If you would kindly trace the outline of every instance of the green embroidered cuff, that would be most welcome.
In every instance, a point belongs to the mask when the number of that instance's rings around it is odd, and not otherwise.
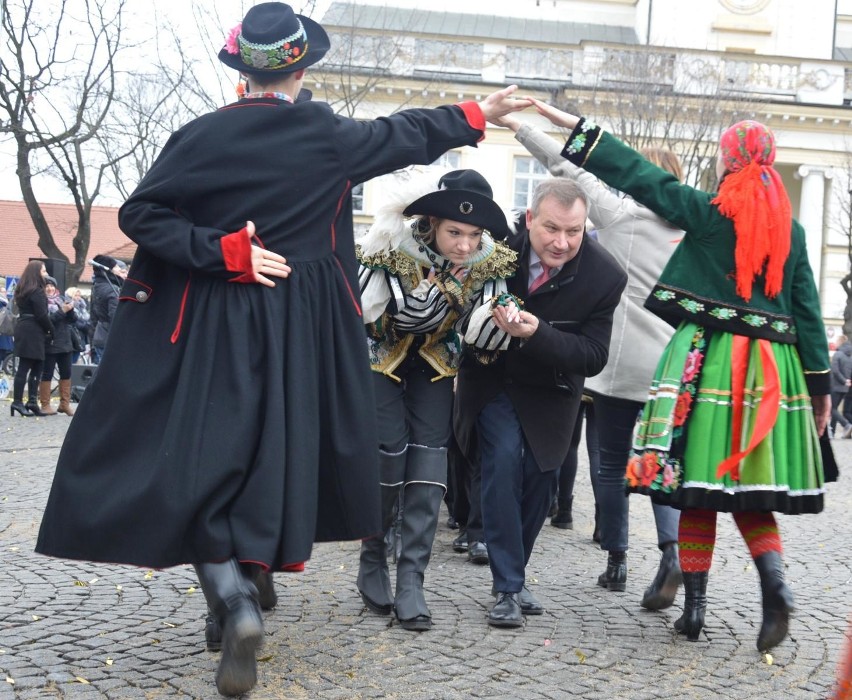
[[[600,127],[585,118],[581,118],[569,137],[561,153],[562,157],[579,166],[583,166],[603,133]]]

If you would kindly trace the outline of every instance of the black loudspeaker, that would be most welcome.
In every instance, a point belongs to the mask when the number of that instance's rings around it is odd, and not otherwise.
[[[96,374],[98,365],[87,365],[75,364],[71,366],[71,400],[78,402],[84,392],[87,385]]]
[[[67,269],[66,262],[58,259],[44,258],[30,258],[30,261],[35,260],[39,260],[43,262],[48,274],[56,280],[59,292],[64,294],[67,286]]]

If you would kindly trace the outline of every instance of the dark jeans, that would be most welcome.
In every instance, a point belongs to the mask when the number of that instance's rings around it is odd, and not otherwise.
[[[841,402],[847,397],[847,391],[831,391],[831,412],[830,429],[833,432],[838,422],[845,428],[849,425],[849,421],[839,412],[838,407]],[[844,412],[846,408],[844,405]]]
[[[481,468],[479,459],[475,457],[471,461],[463,454],[453,437],[448,451],[449,467],[453,492],[448,504],[453,517],[466,532],[468,543],[485,542],[482,519],[482,506],[481,501],[482,487]]]
[[[584,419],[585,423],[586,447],[589,459],[589,470],[595,504],[597,501],[597,484],[600,460],[595,411],[593,402],[581,401],[577,415],[568,454],[558,471],[558,493],[557,498],[559,507],[567,509],[573,495],[579,459],[578,458],[579,445],[582,437]]]
[[[72,355],[71,351],[66,353],[52,354],[46,354],[41,376],[41,381],[51,381],[53,377],[54,369],[58,365],[59,371],[59,376],[61,380],[70,379],[71,375]]]
[[[629,524],[629,509],[628,498],[625,488],[625,473],[630,451],[633,430],[638,414],[642,409],[643,403],[594,394],[594,402],[599,429],[600,465],[597,490],[599,509],[599,527],[601,539],[601,549],[610,552],[626,552],[628,548]],[[653,504],[659,546],[678,541],[679,512],[671,507]]]
[[[525,582],[525,567],[529,560],[536,538],[546,518],[556,487],[556,471],[541,472],[523,433],[519,420],[508,396],[503,392],[484,407],[477,420],[481,461],[482,487],[482,509],[485,539],[488,545],[490,566],[495,590],[502,592],[520,592]]]

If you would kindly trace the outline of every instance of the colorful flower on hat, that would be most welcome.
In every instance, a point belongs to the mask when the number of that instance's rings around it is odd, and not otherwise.
[[[226,39],[225,47],[227,52],[234,55],[239,53],[239,45],[238,40],[241,33],[242,23],[239,23],[230,30]]]

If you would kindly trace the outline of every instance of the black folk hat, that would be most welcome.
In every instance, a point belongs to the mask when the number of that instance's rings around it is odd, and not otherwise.
[[[296,14],[289,5],[279,2],[265,2],[252,7],[246,14],[242,22],[231,30],[224,46],[217,56],[225,65],[247,74],[286,74],[305,68],[321,60],[330,47],[330,41],[327,33],[318,23],[305,16]]]
[[[419,198],[407,206],[403,212],[403,216],[432,216],[477,226],[485,229],[499,239],[505,238],[509,233],[509,227],[504,212],[493,200],[492,188],[481,174],[471,169],[450,171],[440,178],[438,185],[439,189]]]

